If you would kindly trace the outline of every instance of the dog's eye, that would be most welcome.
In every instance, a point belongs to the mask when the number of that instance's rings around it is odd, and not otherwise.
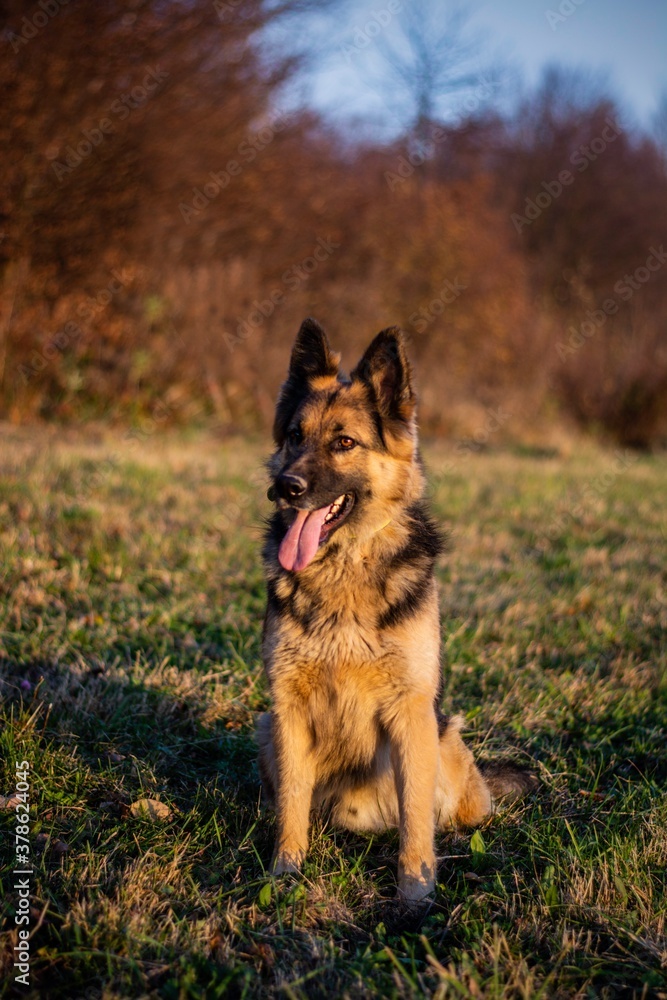
[[[350,450],[356,446],[356,441],[348,436],[340,436],[335,443],[338,450]]]
[[[303,439],[302,431],[298,428],[293,428],[288,431],[287,438],[289,445],[295,446],[301,443]]]

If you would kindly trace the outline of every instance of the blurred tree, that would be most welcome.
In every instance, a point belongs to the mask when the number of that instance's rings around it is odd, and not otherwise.
[[[501,72],[485,55],[485,36],[473,26],[473,12],[468,4],[454,0],[414,0],[409,3],[390,3],[380,11],[368,11],[368,17],[363,22],[359,19],[344,45],[336,47],[335,53],[354,51],[357,72],[364,85],[377,95],[391,118],[417,147],[431,140],[434,125],[482,109],[495,94]]]
[[[504,192],[511,191],[510,219],[529,257],[534,293],[560,324],[555,353],[545,362],[556,367],[553,376],[569,411],[583,424],[601,426],[625,443],[644,444],[653,438],[667,415],[667,273],[661,249],[667,226],[667,171],[656,144],[627,127],[613,103],[579,74],[550,68],[536,94],[521,107],[507,134],[503,170],[497,179]]]
[[[263,49],[262,36],[273,22],[308,6],[308,0],[215,0],[189,0],[71,1],[65,5],[53,0],[31,7],[17,0],[5,0],[0,11],[4,57],[0,63],[0,140],[3,150],[0,195],[0,285],[3,301],[15,303],[0,316],[0,386],[7,393],[12,356],[38,351],[67,311],[84,309],[67,296],[96,295],[107,286],[113,269],[155,265],[168,257],[193,260],[205,254],[242,254],[271,237],[265,209],[277,193],[258,180],[259,151],[289,129],[275,123],[274,94],[296,66],[293,55]],[[83,364],[95,352],[98,363],[118,372],[121,383],[133,361],[127,343],[115,343],[114,325],[106,322],[93,337],[77,337],[66,356]],[[46,395],[63,387],[62,354],[26,389]],[[132,307],[131,297],[120,293],[113,305]],[[238,161],[233,177],[226,168],[233,159]]]
[[[75,0],[62,7],[55,0],[33,10],[17,0],[8,0],[3,6],[4,58],[0,64],[0,140],[5,150],[0,210],[5,236],[0,252],[5,258],[28,257],[33,265],[46,265],[62,282],[90,274],[90,261],[118,239],[130,247],[142,233],[137,223],[149,202],[154,213],[156,194],[170,199],[169,179],[192,170],[203,142],[220,144],[215,159],[224,162],[226,150],[236,149],[249,125],[266,113],[273,87],[290,71],[289,59],[270,65],[262,60],[256,41],[259,31],[287,5],[245,0],[239,17],[238,4],[195,0],[186,4],[148,0],[86,2]],[[155,146],[156,134],[162,138],[161,148]],[[199,166],[213,162],[200,157]]]
[[[399,321],[409,330],[422,374],[422,422],[436,430],[457,426],[449,406],[487,406],[516,395],[515,413],[536,413],[550,379],[565,407],[581,424],[603,426],[620,440],[646,444],[667,425],[667,273],[660,244],[667,226],[667,180],[664,156],[654,141],[630,131],[602,90],[571,74],[550,71],[541,88],[509,116],[486,108],[488,91],[475,72],[476,49],[465,8],[449,8],[430,0],[382,8],[366,41],[383,63],[388,94],[406,97],[412,127],[389,147],[371,143],[364,131],[336,133],[310,112],[280,110],[299,60],[281,34],[343,6],[344,0],[97,0],[41,0],[37,6],[6,0],[0,7],[5,58],[0,64],[0,139],[4,150],[0,194],[0,407],[12,417],[144,412],[152,407],[184,419],[204,406],[228,426],[268,420],[290,342],[304,314],[320,315],[352,358],[372,331]],[[467,116],[442,126],[456,108]],[[438,142],[425,146],[439,120]]]
[[[575,304],[612,286],[627,267],[637,267],[640,259],[665,230],[667,215],[664,175],[654,143],[636,135],[621,117],[615,105],[579,74],[550,68],[536,94],[519,109],[505,136],[500,183],[512,192],[511,221],[533,262],[534,285],[547,291],[556,305]]]

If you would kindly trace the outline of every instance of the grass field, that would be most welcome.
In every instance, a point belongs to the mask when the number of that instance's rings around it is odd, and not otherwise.
[[[479,832],[438,837],[439,879],[435,902],[415,912],[394,903],[397,835],[367,838],[316,825],[303,879],[271,881],[267,875],[274,823],[261,806],[252,732],[254,717],[269,703],[258,650],[264,595],[258,556],[262,522],[269,509],[261,470],[262,444],[203,436],[99,435],[3,428],[0,449],[0,673],[2,697],[1,765],[5,995],[78,998],[350,997],[667,997],[666,881],[667,843],[666,458],[616,455],[583,445],[561,454],[506,450],[477,455],[436,446],[425,448],[436,515],[450,531],[450,552],[439,562],[446,708],[466,714],[469,741],[480,760],[505,755],[533,764],[542,779],[539,793],[493,817]],[[14,985],[15,908],[15,761],[30,763],[30,987]]]

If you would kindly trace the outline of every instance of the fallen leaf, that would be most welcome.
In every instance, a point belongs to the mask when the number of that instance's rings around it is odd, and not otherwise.
[[[270,881],[267,881],[260,889],[257,897],[258,903],[262,908],[270,904],[272,896],[272,886]]]
[[[482,836],[479,830],[478,830],[473,833],[470,842],[470,847],[473,854],[486,854],[486,847]]]
[[[16,794],[8,796],[0,796],[0,809],[7,810],[14,810],[21,800],[20,800]]]
[[[168,820],[171,816],[171,810],[165,803],[154,799],[145,798],[135,801],[130,807],[131,816],[147,819],[154,821]]]

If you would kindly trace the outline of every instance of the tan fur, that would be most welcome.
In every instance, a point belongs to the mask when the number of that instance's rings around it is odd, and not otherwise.
[[[259,721],[260,767],[264,786],[277,812],[277,836],[272,867],[275,873],[298,870],[307,848],[310,809],[327,809],[335,823],[353,830],[377,831],[398,825],[400,833],[398,876],[400,897],[414,901],[433,891],[435,876],[434,829],[478,824],[492,809],[489,791],[460,735],[461,718],[452,717],[439,737],[435,705],[440,679],[440,630],[436,586],[432,575],[416,612],[393,626],[378,628],[378,616],[410,592],[424,571],[419,555],[399,573],[380,578],[392,555],[401,552],[409,541],[409,506],[423,495],[424,481],[416,450],[413,406],[406,422],[386,427],[383,449],[371,446],[375,430],[363,385],[354,381],[342,388],[328,374],[310,381],[310,394],[298,412],[309,451],[293,463],[333,463],[341,475],[364,475],[374,488],[354,522],[342,523],[333,536],[339,551],[328,556],[326,542],[309,565],[296,575],[283,572],[269,546],[266,561],[268,581],[274,585],[277,602],[291,600],[290,613],[268,607],[265,624],[263,654],[274,708]],[[334,434],[337,427],[365,446],[340,455],[316,449]],[[268,467],[275,477],[286,464],[287,446],[281,444]]]

